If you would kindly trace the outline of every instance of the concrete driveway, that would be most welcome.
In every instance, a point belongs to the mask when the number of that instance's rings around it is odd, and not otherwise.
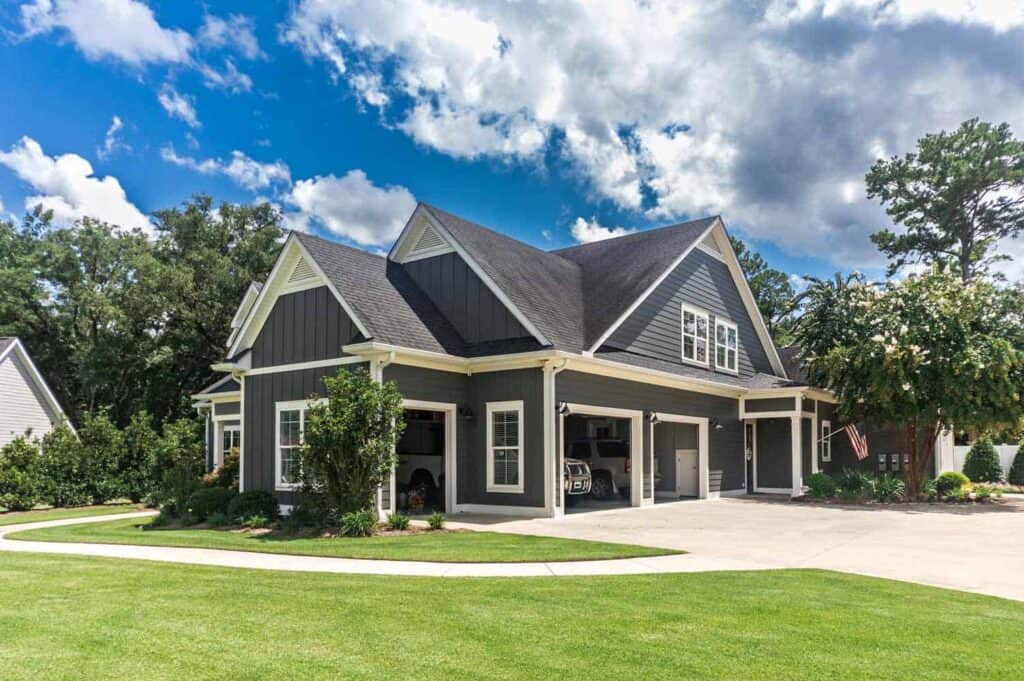
[[[993,595],[1024,601],[1024,500],[1004,501],[1000,504],[968,506],[914,504],[889,507],[821,506],[759,496],[715,500],[673,502],[649,508],[578,514],[558,519],[502,520],[481,518],[466,525],[478,529],[597,540],[683,549],[704,557],[744,561],[785,568],[819,568],[894,579]]]

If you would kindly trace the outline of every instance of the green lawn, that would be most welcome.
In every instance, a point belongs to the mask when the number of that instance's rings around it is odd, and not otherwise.
[[[1019,649],[1024,627],[1024,603],[817,570],[579,578],[443,579],[281,573],[38,554],[0,554],[0,675],[5,679],[111,679],[479,678],[846,679],[1020,679]]]
[[[140,506],[132,504],[112,504],[110,505],[94,506],[71,508],[60,508],[28,511],[22,512],[8,512],[0,513],[0,526],[32,522],[94,516],[132,512],[142,510]]]
[[[152,519],[131,518],[114,521],[31,530],[10,534],[7,538],[46,541],[106,543],[208,548],[304,555],[373,559],[454,562],[513,562],[590,560],[673,554],[678,551],[630,545],[486,532],[447,532],[361,538],[297,538],[277,535],[259,536],[223,530],[197,529],[146,529]]]

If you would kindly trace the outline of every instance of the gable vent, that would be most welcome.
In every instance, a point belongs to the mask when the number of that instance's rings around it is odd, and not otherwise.
[[[423,231],[409,255],[419,254],[425,252],[435,251],[443,248],[447,245],[443,237],[433,227],[427,226]]]
[[[714,235],[709,234],[702,242],[702,246],[706,249],[713,252],[721,255],[722,252],[713,236]]]
[[[315,273],[310,265],[304,257],[300,257],[288,280],[288,284],[300,283],[316,277]]]

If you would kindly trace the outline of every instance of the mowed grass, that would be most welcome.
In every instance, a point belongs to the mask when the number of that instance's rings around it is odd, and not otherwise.
[[[143,510],[141,506],[133,504],[112,504],[108,505],[69,508],[58,508],[26,511],[22,512],[6,512],[0,513],[0,526],[32,522],[116,514]]]
[[[5,679],[315,679],[319,678],[528,679],[565,678],[745,679],[1020,679],[1020,640],[1024,630],[1024,603],[817,570],[570,578],[460,579],[352,576],[241,570],[95,558],[0,553],[0,675]]]
[[[425,532],[416,534],[362,538],[301,538],[278,534],[257,535],[235,531],[204,529],[150,529],[151,518],[130,518],[115,521],[30,530],[9,534],[8,538],[40,541],[75,542],[206,548],[300,555],[374,559],[451,562],[521,562],[576,561],[653,556],[680,553],[672,550],[621,544],[487,532]]]

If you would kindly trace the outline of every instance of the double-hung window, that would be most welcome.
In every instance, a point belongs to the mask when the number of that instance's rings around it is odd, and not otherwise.
[[[832,432],[830,420],[823,420],[822,423],[821,430],[822,440],[820,449],[822,462],[831,462],[831,440]]]
[[[707,366],[709,359],[708,352],[709,340],[709,314],[704,311],[686,304],[682,304],[682,360]]]
[[[304,431],[310,402],[302,400],[290,402],[280,402],[276,404],[276,419],[275,423],[277,432],[275,456],[275,489],[280,490],[294,490],[300,485],[300,455],[304,442]]]
[[[240,450],[241,440],[241,428],[237,425],[222,426],[221,448],[214,463],[219,466],[222,465],[225,458],[232,450]]]
[[[738,373],[738,354],[737,325],[724,319],[715,319],[715,365],[717,369],[733,373]]]
[[[519,493],[524,492],[523,401],[511,401],[509,402],[489,402],[486,406],[487,430],[487,471],[486,488],[488,492]]]

